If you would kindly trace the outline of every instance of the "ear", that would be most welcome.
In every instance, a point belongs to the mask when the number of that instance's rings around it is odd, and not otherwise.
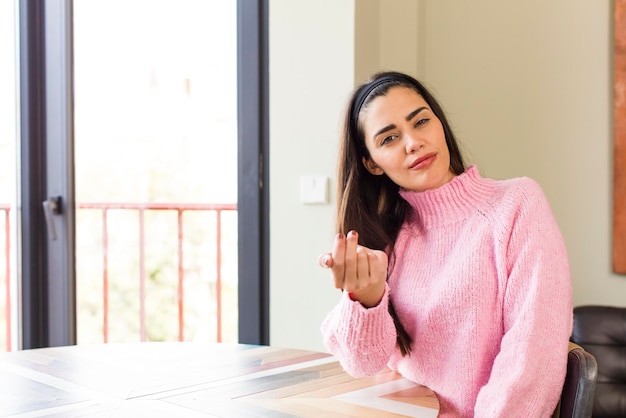
[[[370,173],[374,175],[381,175],[384,173],[382,169],[372,160],[365,157],[362,157],[362,162],[363,164]]]

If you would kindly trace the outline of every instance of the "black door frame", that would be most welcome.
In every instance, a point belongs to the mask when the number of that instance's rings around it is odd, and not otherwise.
[[[268,25],[268,0],[238,0],[238,133],[239,137],[238,154],[238,218],[239,290],[238,294],[239,314],[239,339],[240,343],[261,344],[269,344],[269,126]]]

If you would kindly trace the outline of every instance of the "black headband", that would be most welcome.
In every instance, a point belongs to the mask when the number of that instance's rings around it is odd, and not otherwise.
[[[385,75],[371,82],[360,90],[355,99],[354,104],[351,115],[353,125],[356,129],[359,114],[364,103],[373,90],[382,85],[391,82],[398,81],[398,77],[387,75]]]

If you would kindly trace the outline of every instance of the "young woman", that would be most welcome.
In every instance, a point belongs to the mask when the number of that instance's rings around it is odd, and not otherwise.
[[[550,417],[556,408],[565,378],[568,342],[572,325],[572,297],[568,262],[564,242],[539,184],[525,177],[501,181],[481,177],[476,166],[465,167],[459,148],[441,107],[421,83],[406,74],[387,72],[378,74],[354,91],[346,113],[338,171],[337,232],[332,251],[320,257],[320,264],[331,270],[335,288],[344,290],[339,302],[321,325],[326,347],[340,360],[346,371],[355,376],[369,376],[388,366],[409,379],[432,389],[438,395],[441,417]]]

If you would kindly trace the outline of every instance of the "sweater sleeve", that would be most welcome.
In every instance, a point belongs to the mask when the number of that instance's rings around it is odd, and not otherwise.
[[[571,334],[573,315],[571,282],[565,245],[546,198],[538,184],[528,178],[521,194],[521,202],[514,212],[506,252],[508,279],[504,288],[503,311],[503,325],[504,335],[487,384],[480,389],[475,408],[475,417],[547,417],[552,415],[559,399],[566,372],[568,340]]]
[[[375,307],[367,309],[357,301],[352,301],[344,291],[339,302],[322,323],[322,331],[324,343],[327,348],[340,362],[346,372],[355,377],[363,377],[372,375],[382,370],[387,364],[395,348],[396,342],[396,333],[393,321],[388,311],[388,300],[389,288],[387,284],[381,302]]]

